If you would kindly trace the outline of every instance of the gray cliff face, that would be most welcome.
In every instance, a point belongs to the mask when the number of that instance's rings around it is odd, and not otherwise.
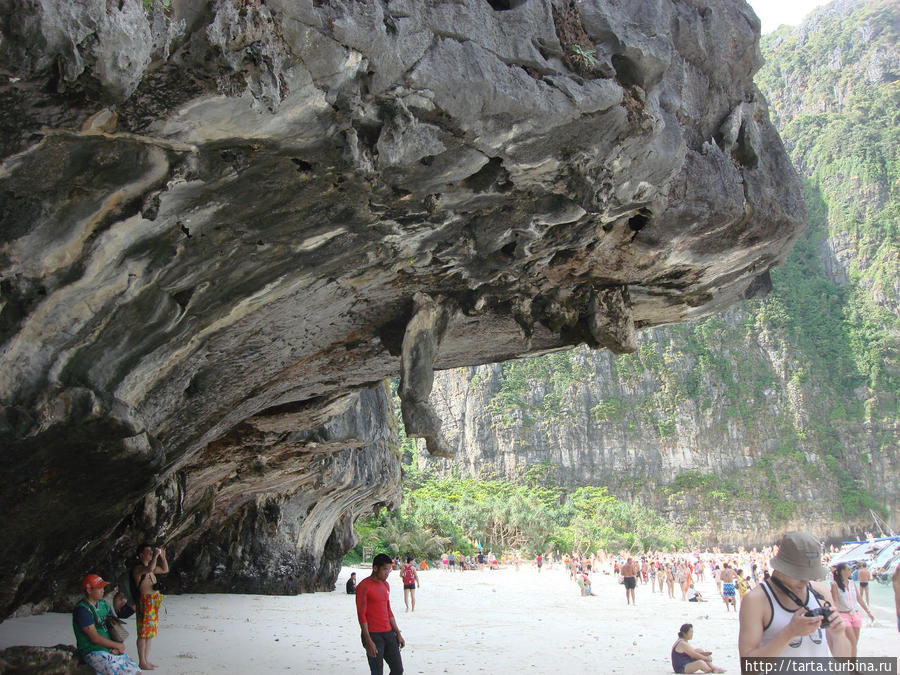
[[[825,419],[840,447],[840,466],[887,511],[896,528],[900,507],[895,487],[900,481],[900,429],[894,416],[867,420],[833,419],[833,403],[814,379],[803,379],[796,347],[766,328],[757,328],[746,312],[736,308],[697,326],[651,330],[638,335],[639,352],[626,358],[579,348],[566,356],[573,375],[557,400],[551,379],[567,362],[544,364],[547,373],[520,388],[516,405],[501,405],[505,365],[497,364],[445,371],[436,376],[432,400],[456,454],[454,461],[435,458],[419,451],[418,466],[443,476],[453,470],[470,477],[497,475],[515,481],[532,465],[551,464],[553,477],[563,486],[600,485],[624,500],[637,501],[666,515],[700,545],[733,547],[769,544],[787,529],[808,529],[826,537],[840,537],[874,528],[868,512],[848,516],[842,512],[841,486],[817,435]],[[698,353],[695,330],[710,331],[703,337],[716,347]]]
[[[433,370],[485,363],[581,343],[625,352],[635,348],[634,330],[700,317],[768,289],[768,269],[781,261],[805,223],[800,187],[751,78],[760,64],[758,20],[742,1],[617,3],[399,1],[358,3],[283,0],[178,2],[146,12],[139,1],[5,1],[0,16],[0,406],[5,545],[0,556],[0,615],[66,589],[48,584],[106,564],[140,538],[159,537],[170,542],[183,588],[289,591],[329,588],[353,518],[368,507],[396,500],[399,475],[388,408],[376,390],[384,378],[403,374],[404,420],[438,455],[448,452],[428,397]]]

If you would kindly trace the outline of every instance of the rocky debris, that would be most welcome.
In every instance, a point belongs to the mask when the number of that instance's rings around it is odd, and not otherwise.
[[[33,675],[39,673],[43,675],[90,675],[94,673],[93,669],[80,662],[75,646],[62,644],[51,647],[21,646],[10,647],[0,652],[0,675]]]
[[[385,378],[405,374],[405,415],[427,419],[419,428],[441,455],[446,451],[422,402],[432,370],[490,362],[582,343],[626,352],[634,347],[634,330],[710,314],[761,288],[805,224],[802,191],[751,78],[760,64],[758,20],[740,0],[643,3],[525,1],[521,2],[243,0],[161,3],[41,0],[0,16],[0,386],[4,545],[0,558],[0,613],[65,592],[64,581],[123,559],[138,539],[168,541],[183,587],[277,591],[328,588],[355,515],[396,499],[400,465],[389,450],[392,419],[386,402],[365,395]],[[441,329],[419,319],[418,293],[433,298]],[[376,434],[344,435],[356,414]],[[403,348],[407,336],[431,355]]]

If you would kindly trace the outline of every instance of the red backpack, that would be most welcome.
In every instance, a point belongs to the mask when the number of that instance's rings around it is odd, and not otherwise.
[[[412,564],[407,564],[404,568],[403,574],[402,576],[404,585],[413,585],[415,582],[415,572],[414,568]]]

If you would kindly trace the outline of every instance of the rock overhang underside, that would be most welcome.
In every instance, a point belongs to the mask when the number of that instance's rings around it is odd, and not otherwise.
[[[758,21],[744,1],[730,0],[642,3],[472,0],[363,2],[268,0],[157,3],[21,2],[0,17],[0,406],[5,547],[0,552],[0,614],[65,594],[64,580],[93,569],[107,572],[141,538],[170,543],[174,589],[295,593],[332,587],[357,516],[399,501],[400,471],[391,403],[382,381],[398,376],[406,431],[425,438],[433,454],[449,453],[427,400],[434,370],[508,359],[580,344],[629,352],[637,329],[701,317],[768,290],[768,270],[782,260],[806,223],[802,190],[752,79],[760,64]]]

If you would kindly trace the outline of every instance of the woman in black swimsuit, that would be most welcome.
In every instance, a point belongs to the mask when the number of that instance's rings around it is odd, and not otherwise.
[[[699,650],[690,645],[689,641],[693,636],[693,628],[692,624],[687,623],[682,625],[678,633],[678,639],[674,644],[671,651],[671,658],[673,670],[677,673],[694,673],[698,672],[713,673],[725,673],[724,669],[717,667],[712,664],[710,651]]]

